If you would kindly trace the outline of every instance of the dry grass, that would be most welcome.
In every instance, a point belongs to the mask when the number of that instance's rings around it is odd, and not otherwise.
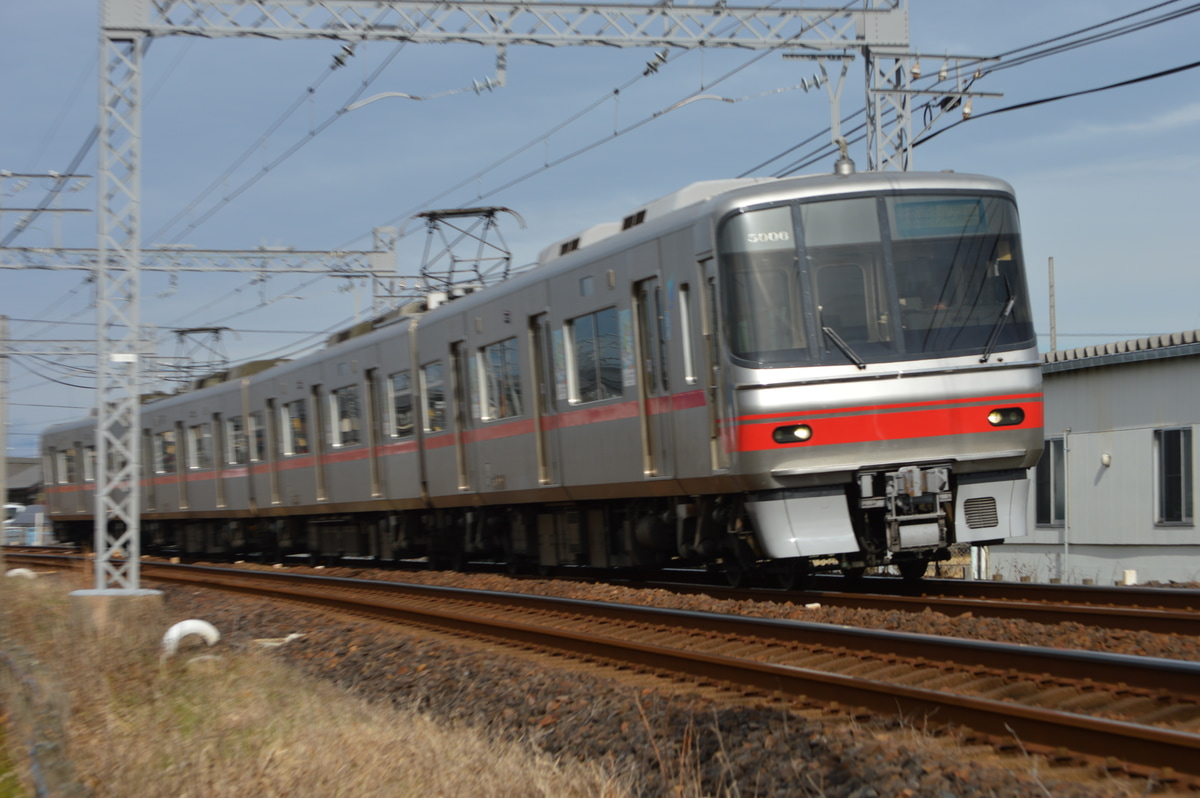
[[[489,740],[471,729],[440,727],[421,715],[365,702],[290,669],[262,654],[221,651],[218,659],[195,659],[196,650],[162,665],[153,642],[129,648],[114,636],[81,635],[69,625],[66,590],[47,580],[0,579],[0,647],[29,651],[42,665],[37,669],[65,709],[67,750],[77,778],[99,796],[312,796],[626,796],[630,791],[615,777],[587,764],[553,761],[525,746]],[[27,788],[31,783],[20,739],[27,739],[32,719],[15,708],[10,716],[8,752]],[[7,707],[20,707],[14,680],[0,672],[0,698]]]

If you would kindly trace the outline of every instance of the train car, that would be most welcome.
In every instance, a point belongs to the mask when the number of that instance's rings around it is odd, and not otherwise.
[[[999,179],[946,173],[841,173],[790,179],[745,179],[699,183],[544,249],[534,267],[499,285],[431,297],[340,336],[317,354],[148,403],[143,408],[143,533],[148,544],[191,552],[429,559],[452,567],[473,558],[507,562],[513,567],[704,565],[724,570],[735,582],[754,572],[774,574],[787,583],[810,571],[839,569],[849,574],[888,564],[913,577],[955,544],[989,544],[1025,534],[1028,473],[1041,453],[1042,394],[1013,190]],[[51,511],[63,537],[80,537],[90,521],[89,471],[71,466],[87,453],[95,426],[85,421],[48,430],[44,439]]]

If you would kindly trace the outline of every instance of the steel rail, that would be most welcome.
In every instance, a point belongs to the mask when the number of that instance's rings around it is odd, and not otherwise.
[[[867,577],[860,581],[862,592],[886,595],[922,595],[1053,603],[1094,606],[1140,607],[1151,609],[1200,610],[1200,590],[1187,588],[1171,588],[1134,585],[1116,586],[1057,584],[955,579],[928,577],[911,583],[892,577]],[[817,590],[840,593],[846,583],[842,577],[822,575],[812,581]]]
[[[846,583],[840,576],[815,583],[832,589],[784,591],[767,588],[732,588],[701,584],[652,581],[641,584],[665,588],[677,592],[700,593],[718,599],[745,601],[793,600],[835,607],[910,612],[920,612],[928,608],[950,616],[970,614],[980,617],[1019,619],[1046,624],[1073,622],[1102,628],[1200,636],[1200,592],[1191,590],[1139,589],[1112,591],[1100,587],[1093,595],[1086,588],[1073,588],[1065,586],[1004,583],[1002,588],[992,587],[998,583],[962,583],[958,580],[925,580],[912,584],[888,577],[868,578],[855,591],[837,590]]]
[[[1022,619],[1037,623],[1052,624],[1071,622],[1104,628],[1157,633],[1200,636],[1200,611],[1183,609],[1155,609],[1143,607],[1109,606],[1082,604],[1043,603],[1035,601],[1007,599],[971,598],[928,594],[915,596],[848,593],[807,592],[803,600],[833,606],[880,610],[896,610],[908,612],[920,612],[927,608],[951,616],[970,614],[979,617]]]
[[[863,579],[861,593],[826,590],[783,592],[777,590],[733,588],[672,581],[667,588],[680,593],[699,593],[718,599],[744,601],[773,601],[783,597],[835,607],[889,611],[920,612],[928,608],[949,616],[970,614],[976,617],[1017,619],[1046,624],[1072,622],[1100,628],[1195,636],[1200,636],[1200,590],[1128,587],[1115,589],[1073,586],[943,580],[924,580],[916,585],[888,577],[872,578]],[[839,576],[817,581],[822,587],[845,585]],[[641,583],[624,582],[631,587],[642,585],[665,586],[661,581]]]
[[[870,652],[880,655],[944,661],[963,666],[978,666],[1052,676],[1059,679],[1123,684],[1151,691],[1167,691],[1177,696],[1196,696],[1200,704],[1200,662],[1043,647],[791,620],[680,610],[493,591],[443,587],[404,582],[178,564],[143,563],[146,576],[205,584],[222,584],[232,588],[254,581],[301,584],[308,583],[413,596],[429,597],[528,610],[545,610],[548,606],[579,616],[631,623],[674,623],[721,634],[752,636],[775,643],[814,645]],[[83,558],[47,554],[19,556],[13,559],[50,565]],[[258,590],[263,596],[276,592],[278,588]]]
[[[952,661],[977,660],[990,668],[1019,667],[1027,673],[1085,674],[1091,679],[1193,694],[1200,683],[1200,665],[1194,663],[1000,644],[798,622],[590,602],[578,600],[381,581],[223,568],[145,563],[147,578],[222,588],[260,596],[284,596],[321,607],[561,651],[584,657],[724,682],[767,694],[801,697],[925,720],[936,725],[957,724],[1001,740],[1015,739],[1026,747],[1060,750],[1064,746],[1079,754],[1133,763],[1132,770],[1166,768],[1200,778],[1200,735],[1171,729],[873,680],[785,664],[759,661],[641,641],[594,629],[554,628],[523,618],[484,618],[484,611],[525,611],[629,624],[645,628],[673,627],[677,631],[729,634],[751,639],[838,646],[846,649]],[[48,561],[78,559],[40,555],[29,559]]]

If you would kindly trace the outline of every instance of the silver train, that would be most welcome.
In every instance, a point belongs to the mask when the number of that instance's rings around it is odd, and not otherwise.
[[[751,573],[777,574],[785,583],[816,569],[855,573],[886,564],[913,578],[957,543],[994,543],[1025,534],[1028,475],[1042,447],[1042,392],[1013,192],[1002,180],[951,173],[867,173],[701,182],[542,250],[537,266],[497,286],[451,298],[438,295],[335,336],[324,350],[294,361],[251,364],[142,405],[143,549],[199,554],[429,559],[442,567],[489,559],[518,568],[710,566],[739,581]],[[95,423],[85,420],[50,428],[43,437],[49,509],[61,539],[89,541],[94,533]]]

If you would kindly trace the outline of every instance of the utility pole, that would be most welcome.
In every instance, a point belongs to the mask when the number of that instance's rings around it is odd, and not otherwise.
[[[1050,257],[1048,262],[1049,282],[1049,307],[1050,329],[1050,351],[1057,351],[1056,314],[1055,279],[1054,262],[1054,258]]]
[[[7,504],[8,499],[7,468],[7,434],[9,389],[8,388],[8,355],[9,343],[8,338],[9,320],[6,315],[0,315],[0,453],[3,457],[0,468],[0,504]]]

